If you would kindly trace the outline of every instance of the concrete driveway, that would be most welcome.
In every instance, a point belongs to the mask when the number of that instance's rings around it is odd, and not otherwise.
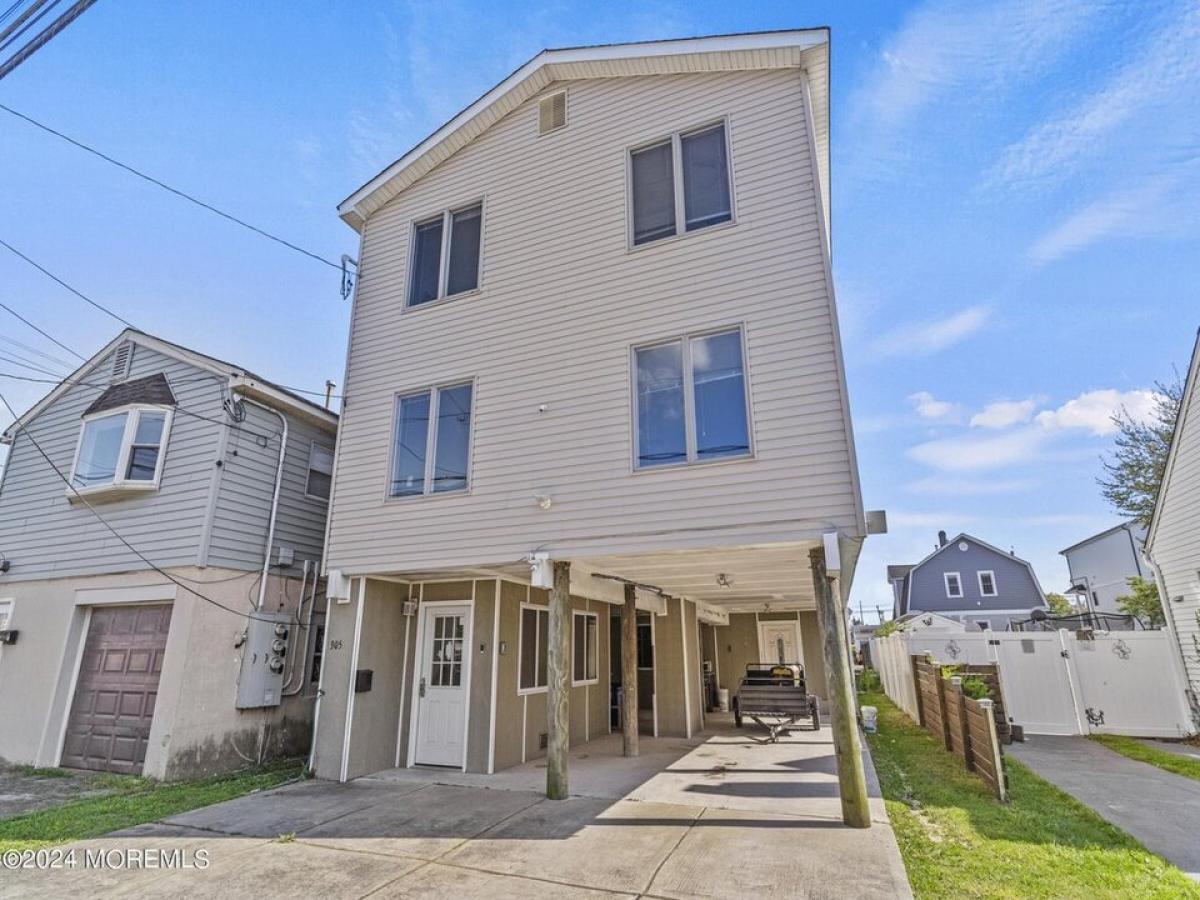
[[[743,732],[723,731],[693,741],[645,740],[639,760],[621,759],[619,741],[611,735],[578,748],[572,755],[572,798],[548,802],[540,791],[546,772],[537,762],[488,777],[435,770],[393,770],[346,784],[307,782],[233,800],[81,845],[76,850],[107,848],[176,852],[173,863],[194,865],[189,869],[70,869],[2,874],[0,897],[193,895],[268,898],[320,893],[328,897],[578,898],[593,897],[732,898],[890,898],[911,896],[896,844],[871,772],[873,827],[863,831],[841,825],[830,734],[797,731],[776,745],[760,744]]]
[[[1015,743],[1006,751],[1029,768],[1085,804],[1193,878],[1200,881],[1200,782],[1121,755],[1083,737],[1030,735],[1025,743]]]

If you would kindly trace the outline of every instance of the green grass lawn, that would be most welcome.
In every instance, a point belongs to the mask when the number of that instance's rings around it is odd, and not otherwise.
[[[1097,814],[1007,757],[1011,801],[1004,805],[993,799],[980,781],[881,694],[865,694],[861,702],[879,709],[879,731],[868,738],[886,804],[916,898],[1200,898],[1200,886]]]
[[[1167,771],[1200,781],[1200,759],[1191,758],[1147,745],[1136,739],[1122,736],[1093,734],[1089,738],[1127,757],[1151,764]]]
[[[302,760],[288,760],[251,770],[194,781],[164,784],[149,779],[125,776],[107,776],[99,780],[102,787],[111,789],[112,793],[76,801],[0,821],[0,851],[27,849],[95,837],[111,831],[149,822],[297,779],[302,775]]]

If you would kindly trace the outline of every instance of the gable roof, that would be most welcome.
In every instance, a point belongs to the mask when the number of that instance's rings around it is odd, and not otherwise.
[[[903,576],[903,605],[906,613],[911,603],[912,572],[921,567],[943,552],[962,541],[969,541],[980,547],[1024,565],[1027,569],[1039,594],[1044,598],[1045,592],[1042,587],[1031,564],[1013,553],[1008,552],[964,532],[948,540],[945,544],[940,546],[917,563],[912,565]]]
[[[790,68],[807,73],[824,211],[829,210],[829,105],[828,90],[829,28],[820,28],[739,34],[543,50],[349,196],[338,207],[339,216],[358,232],[371,214],[551,83],[591,78],[621,77]]]
[[[148,334],[133,328],[127,328],[82,364],[25,413],[16,419],[0,436],[0,443],[11,444],[17,433],[64,393],[80,381],[123,342],[128,341],[190,364],[227,379],[231,391],[248,395],[279,410],[296,415],[331,432],[336,430],[338,419],[337,414],[289,390],[260,377],[244,368]]]
[[[1174,429],[1162,480],[1160,484],[1150,524],[1144,544],[1146,554],[1150,554],[1158,527],[1165,496],[1169,488],[1175,464],[1185,427],[1189,405],[1196,392],[1200,378],[1200,330],[1198,330],[1191,361],[1181,400],[1179,412]]]
[[[1059,551],[1060,555],[1065,555],[1079,548],[1119,531],[1123,530],[1131,532],[1137,530],[1140,526],[1136,520],[1131,520],[1121,523],[1085,538],[1066,548]]]

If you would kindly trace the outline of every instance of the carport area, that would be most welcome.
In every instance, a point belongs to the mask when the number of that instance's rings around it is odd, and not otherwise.
[[[830,729],[792,731],[775,744],[759,743],[761,734],[710,721],[711,729],[694,739],[644,739],[638,759],[622,759],[619,736],[607,736],[575,748],[571,755],[572,796],[563,801],[546,800],[544,760],[488,776],[424,768],[389,770],[346,783],[310,781],[226,802],[87,843],[92,847],[206,851],[207,867],[179,870],[21,872],[5,876],[0,895],[59,897],[74,893],[190,894],[293,896],[317,891],[330,897],[660,897],[665,898],[910,897],[903,867],[868,758],[867,766],[872,828],[854,829],[842,825]]]

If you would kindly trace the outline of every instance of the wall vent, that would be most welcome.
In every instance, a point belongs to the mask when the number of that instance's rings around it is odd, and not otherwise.
[[[109,383],[113,383],[125,380],[129,374],[133,350],[133,343],[126,341],[117,347],[114,353],[112,369]]]
[[[564,127],[567,123],[567,96],[565,90],[543,98],[539,104],[539,115],[538,122],[540,136],[552,131]]]

